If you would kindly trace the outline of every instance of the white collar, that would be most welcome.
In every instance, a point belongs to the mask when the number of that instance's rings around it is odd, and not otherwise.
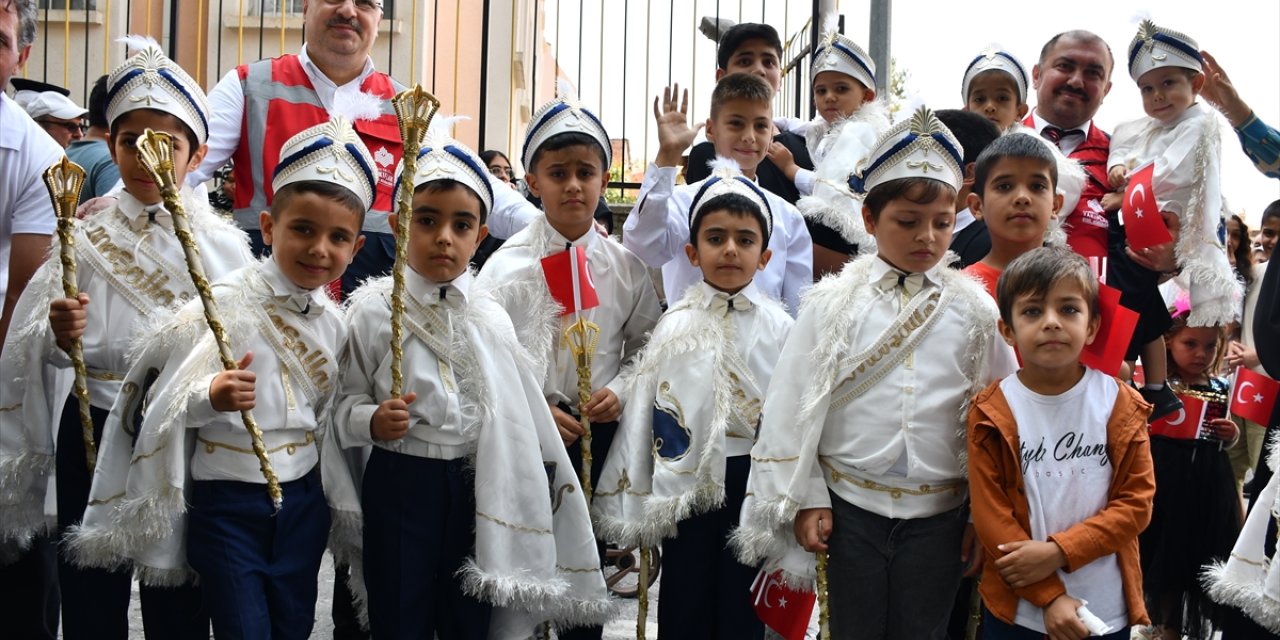
[[[891,265],[877,254],[872,262],[868,276],[868,282],[873,283],[879,282],[883,276],[891,271],[901,273],[901,270]],[[940,284],[940,280],[938,274],[938,270],[949,268],[944,265],[945,259],[938,262],[934,267],[923,273],[927,283]],[[906,275],[913,275],[909,273]]]
[[[474,276],[469,268],[451,281],[445,282],[436,282],[421,275],[410,267],[405,272],[406,289],[415,299],[425,304],[433,304],[440,300],[440,290],[447,287],[455,290],[461,294],[464,302],[469,301],[469,291],[474,280]]]
[[[261,272],[272,291],[273,295],[281,297],[311,296],[319,289],[308,289],[298,286],[287,278],[277,262],[274,254],[262,261]]]
[[[1038,111],[1033,110],[1032,115],[1034,128],[1037,134],[1041,133],[1045,127],[1052,126],[1068,131],[1079,130],[1087,139],[1092,127],[1092,120],[1088,121],[1077,127],[1069,129],[1064,127],[1060,127],[1044,118],[1039,115]]]
[[[572,240],[568,239],[557,230],[547,220],[548,238],[548,246],[553,248],[566,249],[565,245],[569,244],[576,247],[584,247],[589,251],[594,245],[599,235],[595,227],[594,223],[583,236]]]
[[[137,228],[143,219],[153,212],[164,212],[167,217],[168,212],[162,201],[149,205],[143,203],[126,190],[121,190],[118,195],[117,207],[133,227]]]
[[[953,230],[953,238],[955,233],[958,233],[970,225],[976,222],[976,218],[973,214],[970,208],[966,207],[957,213]]]
[[[1202,102],[1196,101],[1186,109],[1176,118],[1172,121],[1167,123],[1159,122],[1158,125],[1162,128],[1171,129],[1179,125],[1189,119],[1201,115],[1203,111]]]
[[[314,84],[317,80],[325,83],[334,88],[339,86],[327,76],[309,57],[306,44],[303,44],[298,55],[301,65]],[[364,80],[374,72],[375,68],[372,59],[366,55],[365,63],[359,75],[353,80],[348,83],[348,85],[353,83],[358,86],[362,85]]]
[[[745,299],[755,306],[759,306],[764,300],[763,294],[760,292],[753,279],[744,288],[733,294],[719,290],[704,280],[698,282],[698,286],[702,287],[704,294],[703,308],[710,308],[714,300],[718,296],[727,296],[730,300],[740,297]]]

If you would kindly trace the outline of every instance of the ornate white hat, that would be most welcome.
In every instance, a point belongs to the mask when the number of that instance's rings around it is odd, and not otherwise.
[[[559,134],[573,132],[586,134],[595,139],[604,151],[606,163],[605,170],[610,168],[612,160],[611,154],[612,150],[609,136],[598,117],[583,107],[567,84],[562,82],[559,87],[557,98],[543,105],[534,113],[522,150],[522,162],[527,172],[530,168],[530,162],[539,147],[551,138]]]
[[[717,155],[715,160],[708,163],[711,173],[694,196],[690,206],[689,221],[691,228],[694,220],[703,206],[717,196],[733,193],[744,197],[753,202],[760,210],[766,223],[765,230],[766,235],[772,235],[773,221],[772,213],[764,194],[756,184],[742,174],[738,163],[732,159]]]
[[[811,81],[820,73],[826,71],[835,71],[853,77],[870,90],[876,87],[876,67],[874,62],[866,52],[851,39],[837,31],[835,24],[827,23],[827,29],[820,39],[813,58],[810,77]]]
[[[1021,62],[1012,54],[992,44],[971,61],[964,74],[962,85],[962,100],[967,103],[969,96],[971,81],[985,71],[995,70],[1004,72],[1011,76],[1016,86],[1020,103],[1027,103],[1028,76]]]
[[[346,117],[339,114],[327,122],[308,128],[289,139],[280,150],[280,161],[275,169],[272,180],[273,193],[290,184],[305,181],[327,182],[345,187],[359,197],[366,211],[372,207],[375,197],[376,174],[374,160]]]
[[[110,74],[107,85],[107,121],[112,122],[127,112],[139,109],[153,109],[174,115],[193,130],[199,143],[207,141],[209,107],[206,96],[199,84],[179,66],[167,57],[157,43],[153,40],[131,36],[124,39],[128,44],[139,49],[137,53],[129,57]]]
[[[436,116],[417,156],[416,163],[416,173],[413,179],[414,188],[433,181],[447,179],[456,181],[466,186],[478,196],[483,206],[486,218],[492,210],[494,197],[492,185],[488,177],[489,173],[484,164],[469,147],[451,137],[452,122],[465,118]],[[403,173],[404,166],[402,161],[397,170],[397,184]]]
[[[1203,60],[1197,42],[1185,34],[1156,26],[1151,20],[1143,20],[1128,50],[1129,71],[1132,78],[1136,81],[1147,72],[1162,67],[1179,67],[1201,72]]]
[[[921,106],[909,119],[899,122],[881,136],[874,149],[860,164],[860,169],[849,177],[849,187],[857,194],[868,194],[875,186],[897,179],[917,177],[939,180],[958,190],[963,180],[962,162],[963,148],[952,133],[927,106]]]

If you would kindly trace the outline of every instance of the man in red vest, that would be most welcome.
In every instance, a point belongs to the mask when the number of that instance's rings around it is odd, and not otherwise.
[[[1162,298],[1150,295],[1159,280],[1175,268],[1172,242],[1136,253],[1129,248],[1117,218],[1122,196],[1110,188],[1106,171],[1111,137],[1093,124],[1092,120],[1111,87],[1110,74],[1114,66],[1114,58],[1108,46],[1098,35],[1079,29],[1058,34],[1045,44],[1031,75],[1037,94],[1037,106],[1023,123],[1056,145],[1070,158],[1077,161],[1086,172],[1086,182],[1075,210],[1067,213],[1064,220],[1069,246],[1083,256],[1107,256],[1107,284],[1121,290],[1123,305],[1143,315],[1144,319],[1132,338],[1125,359],[1130,362],[1136,360],[1143,347],[1164,334],[1170,324],[1144,320],[1149,317],[1167,316]],[[1181,406],[1163,380],[1154,380],[1148,375],[1147,385],[1141,390],[1145,399],[1156,405],[1154,416],[1175,411]],[[1173,225],[1170,229],[1176,240],[1177,226]]]
[[[306,41],[299,53],[248,63],[228,72],[209,94],[212,109],[208,154],[199,169],[188,174],[188,184],[205,183],[228,159],[234,162],[235,193],[233,214],[238,225],[249,233],[254,253],[260,255],[266,250],[257,227],[258,214],[269,207],[273,195],[270,185],[282,145],[295,134],[329,119],[336,106],[360,103],[360,92],[375,96],[379,111],[373,119],[357,120],[354,127],[374,159],[377,192],[372,210],[367,214],[363,230],[367,241],[341,279],[344,296],[367,277],[386,274],[394,262],[394,237],[387,223],[387,214],[393,210],[395,170],[402,157],[402,144],[391,98],[405,87],[375,68],[370,56],[383,14],[382,0],[303,0]],[[505,239],[523,227],[538,211],[507,188],[489,216],[490,233]]]

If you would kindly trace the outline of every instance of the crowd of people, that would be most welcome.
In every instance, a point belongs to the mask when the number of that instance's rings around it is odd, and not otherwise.
[[[520,152],[521,184],[503,152],[476,153],[453,137],[446,118],[404,140],[392,101],[404,88],[369,59],[384,9],[378,0],[304,1],[307,41],[297,53],[238,66],[206,92],[153,41],[130,39],[130,57],[96,83],[84,110],[54,86],[15,82],[16,98],[0,97],[0,271],[4,293],[0,393],[0,615],[13,638],[128,638],[131,585],[136,578],[147,638],[307,638],[314,628],[322,555],[335,557],[335,638],[599,638],[618,611],[603,574],[607,545],[663,551],[657,634],[669,638],[797,638],[812,621],[836,638],[1227,638],[1268,638],[1280,633],[1280,569],[1273,564],[1280,491],[1276,417],[1243,409],[1280,369],[1280,271],[1269,258],[1280,230],[1280,200],[1264,209],[1257,256],[1248,224],[1225,208],[1220,176],[1225,118],[1260,171],[1280,179],[1280,133],[1258,120],[1214,59],[1190,35],[1146,20],[1119,54],[1088,30],[1054,34],[1030,68],[999,47],[976,52],[961,79],[963,106],[922,105],[891,123],[873,59],[829,22],[810,57],[813,121],[776,117],[782,44],[773,26],[745,22],[719,33],[715,86],[704,128],[677,84],[652,101],[659,146],[618,239],[603,201],[614,150],[602,121],[567,90],[534,112]],[[71,245],[52,237],[55,215],[41,174],[66,153],[88,174]],[[0,87],[23,64],[35,36],[35,2],[0,0]],[[1145,116],[1104,131],[1093,120],[1119,66],[1140,93]],[[168,134],[177,196],[158,185],[147,131]],[[795,605],[780,629],[771,590],[819,594],[823,616]]]

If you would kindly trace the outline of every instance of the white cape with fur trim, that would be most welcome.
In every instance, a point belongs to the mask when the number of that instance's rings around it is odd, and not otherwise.
[[[33,276],[15,308],[0,368],[7,375],[0,383],[0,565],[18,549],[27,547],[33,537],[52,527],[56,516],[54,477],[55,444],[63,406],[71,391],[75,374],[66,356],[55,344],[48,318],[50,302],[64,296],[61,285],[60,242],[55,234],[46,261]],[[103,352],[132,355],[131,342],[152,337],[151,329],[168,319],[181,300],[172,307],[150,306],[149,299],[135,291],[118,294],[110,280],[126,277],[129,268],[157,269],[150,257],[151,248],[139,249],[137,234],[127,228],[128,221],[117,204],[76,224],[75,235],[79,287],[94,298],[89,321],[111,309],[107,297],[96,293],[107,291],[140,320],[125,333],[110,336],[117,343],[101,347]],[[211,212],[204,194],[184,188],[181,195],[210,278],[223,276],[253,261],[244,232]],[[163,258],[181,272],[163,283],[163,288],[180,296],[194,296],[194,288],[186,275],[181,250],[172,232],[157,228],[150,233],[170,233]],[[90,232],[115,244],[121,251],[90,256],[95,251]],[[95,264],[109,265],[117,271],[108,278],[96,273]],[[131,299],[145,310],[145,316],[124,299]],[[147,287],[158,280],[147,279]]]
[[[1168,126],[1148,117],[1116,126],[1108,165],[1122,164],[1134,169],[1139,163],[1155,159],[1152,186],[1159,210],[1176,214],[1181,225],[1174,249],[1177,262],[1189,284],[1191,307],[1188,324],[1196,327],[1228,324],[1239,317],[1243,289],[1229,263],[1221,234],[1224,230],[1226,209],[1221,191],[1221,133],[1218,115],[1204,105],[1197,103],[1188,108],[1175,124]]]
[[[884,338],[865,351],[862,359],[850,358],[857,327],[875,298],[874,285],[868,281],[877,256],[870,254],[847,264],[839,274],[822,279],[805,297],[799,318],[784,350],[768,394],[757,444],[752,450],[752,469],[740,525],[732,539],[740,561],[753,565],[764,562],[767,569],[781,568],[790,585],[808,589],[816,575],[813,555],[803,551],[794,539],[793,522],[801,506],[826,500],[826,481],[819,467],[818,448],[836,390],[848,371],[866,363],[866,381],[878,380],[875,362],[896,352]],[[929,318],[938,318],[952,305],[965,320],[966,344],[960,358],[968,391],[954,418],[957,438],[963,439],[969,400],[990,381],[993,368],[1003,370],[1005,363],[990,363],[996,311],[979,283],[949,268],[939,267],[929,273],[941,280],[943,292]],[[780,381],[806,377],[801,396],[793,397]],[[913,298],[911,305],[924,306],[926,297],[923,293]],[[927,318],[911,335],[929,331]],[[913,337],[905,337],[896,351],[905,351]],[[954,255],[947,254],[944,264],[954,259]],[[964,452],[958,454],[963,471]]]
[[[806,131],[808,149],[815,164],[813,194],[800,199],[795,205],[805,218],[822,224],[835,230],[848,242],[857,246],[860,255],[875,254],[875,238],[867,233],[862,218],[862,199],[849,188],[848,179],[860,166],[874,148],[879,137],[891,126],[887,106],[883,101],[877,100],[865,104],[849,117],[828,125],[819,115]]]
[[[757,380],[739,353],[733,324],[728,316],[707,307],[707,289],[695,285],[661,318],[637,364],[628,387],[628,402],[621,418],[619,432],[606,462],[591,506],[599,537],[626,546],[653,546],[675,535],[677,522],[722,506],[725,495],[726,438],[733,434],[755,434],[767,380]],[[778,334],[779,348],[793,321],[778,302],[760,295],[761,304],[753,312],[761,315],[759,328]],[[673,455],[661,454],[661,436],[655,433],[654,422],[657,411],[671,417],[688,438],[687,448]],[[777,351],[765,358],[776,362]]]
[[[169,586],[191,582],[195,577],[186,560],[187,495],[192,483],[189,466],[197,442],[196,428],[188,411],[192,398],[206,397],[211,376],[222,370],[216,344],[206,324],[200,300],[193,300],[181,308],[169,324],[159,328],[139,346],[139,353],[106,423],[89,501],[82,523],[71,530],[68,543],[73,561],[83,566],[112,567],[132,565],[144,585]],[[234,345],[238,337],[278,330],[260,311],[271,303],[275,292],[260,274],[261,262],[237,271],[212,287],[233,352],[243,352]],[[315,399],[318,426],[317,442],[322,442],[330,423],[332,391]],[[339,372],[335,355],[312,362],[329,380],[336,380]],[[326,305],[325,314],[341,313],[325,296],[314,296]],[[331,354],[342,345],[310,345]],[[263,483],[263,500],[269,500]],[[322,477],[331,470],[322,467]]]
[[[1270,524],[1280,518],[1280,438],[1272,438],[1271,454],[1266,462],[1273,471],[1272,477],[1257,499],[1227,561],[1207,568],[1202,580],[1210,596],[1218,603],[1238,608],[1255,621],[1275,633],[1280,634],[1280,564],[1274,556],[1268,557],[1265,552]]]
[[[448,311],[448,323],[453,329],[449,358],[458,379],[462,416],[477,420],[463,428],[475,445],[474,460],[476,510],[474,555],[460,576],[466,591],[496,607],[489,638],[528,638],[543,620],[562,628],[607,622],[615,614],[601,570],[585,500],[525,350],[519,344],[508,315],[484,292],[474,287],[464,309]],[[368,282],[353,294],[348,314],[354,330],[384,331],[389,345],[391,277],[384,277]],[[349,524],[348,535],[359,535],[361,526],[350,519],[359,515],[359,493],[347,486],[342,495],[330,494],[331,507]],[[334,550],[358,551],[359,540],[335,540]],[[359,554],[347,554],[355,574],[359,569]],[[363,469],[349,469],[348,482],[359,476]],[[419,339],[409,331],[405,339]]]

